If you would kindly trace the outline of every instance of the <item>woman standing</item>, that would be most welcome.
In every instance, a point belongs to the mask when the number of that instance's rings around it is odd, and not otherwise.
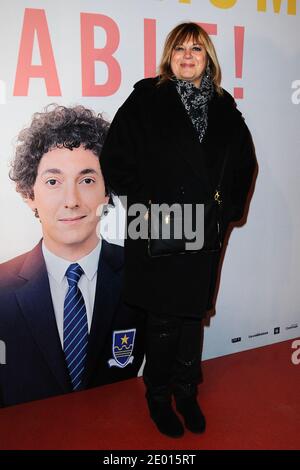
[[[222,172],[222,207],[220,224],[223,238],[230,222],[242,217],[255,166],[254,151],[249,131],[231,96],[220,87],[221,71],[213,44],[205,31],[195,23],[183,23],[173,29],[166,39],[158,77],[141,80],[135,85],[134,90],[118,111],[111,125],[101,156],[101,167],[106,179],[118,195],[126,195],[128,207],[138,202],[148,206],[149,201],[170,204],[177,203],[198,204],[211,199]],[[220,253],[199,251],[195,253],[156,257],[149,256],[147,239],[133,239],[128,236],[125,242],[125,264],[124,297],[127,302],[144,308],[148,315],[146,358],[144,377],[147,399],[151,417],[161,432],[173,437],[180,437],[184,431],[183,425],[172,407],[172,398],[174,394],[177,410],[183,417],[186,428],[196,433],[205,431],[205,419],[197,401],[197,388],[200,374],[201,320],[211,305]],[[127,225],[132,220],[128,216]]]

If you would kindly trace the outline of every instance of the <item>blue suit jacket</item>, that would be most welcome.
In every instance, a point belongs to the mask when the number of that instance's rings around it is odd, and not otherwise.
[[[57,328],[46,269],[40,243],[32,251],[0,265],[0,339],[6,344],[6,365],[0,364],[0,407],[71,392],[71,384]],[[123,248],[109,243],[103,240],[99,262],[97,283],[93,316],[88,346],[87,362],[82,384],[82,388],[88,388],[125,379],[136,376],[142,363],[144,352],[144,313],[123,303],[121,299],[123,256]],[[113,359],[114,331],[136,329],[132,355],[134,360],[123,367],[119,365],[110,367],[108,361]]]

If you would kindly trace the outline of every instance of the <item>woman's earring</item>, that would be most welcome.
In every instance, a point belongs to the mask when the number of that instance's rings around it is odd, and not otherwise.
[[[207,77],[210,77],[211,73],[210,65],[208,61],[207,63],[205,72]]]
[[[34,211],[34,216],[37,218],[39,218],[39,216],[37,208],[35,208]]]

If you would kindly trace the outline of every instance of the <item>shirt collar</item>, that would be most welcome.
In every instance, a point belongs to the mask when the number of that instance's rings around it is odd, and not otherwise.
[[[61,283],[69,266],[73,263],[77,263],[80,265],[89,281],[93,279],[97,272],[102,243],[102,240],[100,239],[97,245],[89,254],[82,258],[78,260],[71,262],[60,257],[49,251],[45,244],[43,240],[42,245],[42,250],[48,274],[49,274],[58,282],[56,283]]]

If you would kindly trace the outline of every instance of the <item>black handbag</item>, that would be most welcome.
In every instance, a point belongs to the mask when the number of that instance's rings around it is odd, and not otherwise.
[[[195,228],[195,224],[197,220],[197,204],[190,207],[186,204],[180,203],[175,203],[171,205],[163,204],[161,205],[149,203],[147,215],[148,221],[148,255],[151,257],[158,257],[175,255],[180,254],[192,254],[202,252],[211,253],[219,251],[222,247],[222,238],[220,219],[220,211],[222,210],[221,187],[227,158],[226,154],[224,160],[218,185],[211,200],[204,202],[201,207],[203,224],[202,228],[201,247],[192,249],[196,242],[196,238],[192,239],[185,234],[185,220],[186,210],[189,209],[188,219],[192,229]]]

